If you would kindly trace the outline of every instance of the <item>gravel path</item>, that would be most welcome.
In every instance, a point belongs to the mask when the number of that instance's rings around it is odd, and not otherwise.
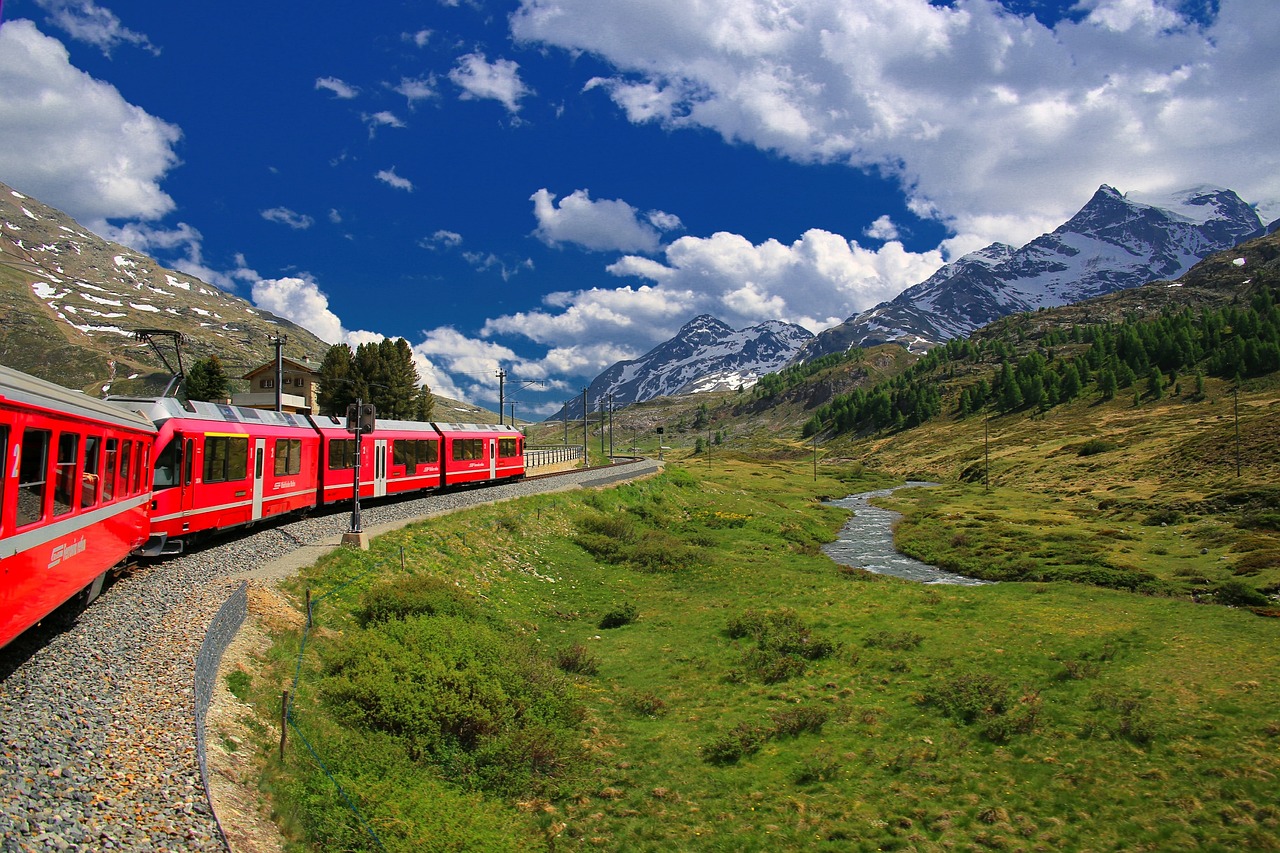
[[[37,629],[0,652],[0,851],[221,851],[225,849],[202,785],[196,751],[193,667],[209,622],[243,576],[270,566],[279,573],[310,562],[348,529],[349,514],[340,512],[291,522],[139,569],[113,585],[63,633]],[[659,462],[645,460],[608,469],[576,472],[561,477],[362,507],[363,528],[372,534],[432,514],[561,488],[601,485],[658,471]]]

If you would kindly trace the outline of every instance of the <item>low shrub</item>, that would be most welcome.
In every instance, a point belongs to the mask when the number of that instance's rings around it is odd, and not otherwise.
[[[623,698],[622,703],[625,708],[633,713],[647,717],[657,717],[666,713],[666,702],[653,691],[639,691],[630,694]]]
[[[581,727],[585,713],[570,684],[528,641],[488,625],[448,616],[415,616],[374,622],[366,629],[346,632],[340,646],[326,649],[320,688],[322,699],[339,719],[354,728],[380,732],[396,740],[412,762],[438,767],[460,784],[499,793],[527,791],[576,765],[581,757]]]
[[[1006,742],[1013,734],[1031,732],[1037,725],[1041,704],[1038,692],[1026,692],[1020,696],[999,677],[988,673],[962,673],[938,680],[923,694],[922,701],[937,708],[944,714],[968,724],[977,725],[983,737],[997,743]]]
[[[804,785],[833,780],[837,775],[841,766],[839,761],[830,749],[822,748],[805,757],[795,771],[792,778],[795,785]]]
[[[864,644],[869,648],[878,648],[892,650],[910,650],[918,648],[923,640],[923,636],[917,633],[905,631],[899,632],[881,631],[864,638]]]
[[[1219,603],[1229,606],[1242,607],[1256,607],[1265,606],[1270,603],[1266,596],[1250,585],[1238,580],[1228,580],[1221,584],[1214,592],[1214,596]]]
[[[1146,745],[1156,740],[1160,733],[1156,714],[1152,711],[1149,698],[1135,691],[1111,688],[1102,688],[1089,695],[1094,711],[1102,712],[1101,716],[1090,717],[1085,726],[1085,734],[1089,736],[1101,735],[1124,738],[1138,745]]]
[[[759,725],[743,722],[736,725],[726,733],[718,736],[700,748],[704,761],[713,764],[732,764],[749,755],[756,754],[768,739],[768,731]]]
[[[815,706],[798,706],[777,711],[771,714],[774,737],[795,737],[807,733],[815,734],[820,732],[830,716],[829,710]]]
[[[598,660],[582,643],[575,643],[557,651],[555,655],[556,664],[563,672],[580,675],[597,675],[599,666]]]
[[[614,607],[603,615],[598,623],[599,629],[611,629],[634,623],[638,618],[638,611],[634,605],[628,602]]]
[[[806,661],[797,655],[780,653],[774,650],[755,648],[744,653],[741,663],[746,672],[751,678],[764,684],[776,684],[804,674],[807,668]]]
[[[829,656],[839,649],[839,644],[812,632],[796,612],[787,608],[783,608],[776,611],[762,611],[748,610],[730,620],[725,630],[732,639],[750,638],[755,641],[759,648],[785,655],[793,655],[809,660],[817,660]]]
[[[1105,453],[1116,449],[1118,445],[1116,443],[1103,439],[1095,438],[1086,441],[1080,447],[1077,455],[1083,457]]]
[[[373,623],[394,619],[403,619],[419,616],[451,616],[468,619],[480,619],[480,611],[471,597],[448,581],[431,575],[408,575],[377,585],[364,594],[354,615],[361,628],[367,628]]]

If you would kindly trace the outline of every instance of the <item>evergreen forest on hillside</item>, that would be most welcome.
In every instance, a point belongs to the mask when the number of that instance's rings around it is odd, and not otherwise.
[[[1188,308],[1147,319],[1131,317],[1120,323],[1048,329],[1025,355],[1017,355],[1023,341],[954,339],[928,352],[902,374],[867,389],[860,388],[834,398],[816,411],[803,430],[805,438],[825,429],[836,433],[908,429],[944,414],[943,385],[954,381],[959,387],[953,414],[962,417],[989,409],[1006,413],[1026,409],[1044,411],[1090,392],[1107,401],[1124,392],[1132,392],[1135,404],[1173,394],[1203,395],[1205,374],[1236,381],[1280,370],[1280,309],[1276,290],[1268,288],[1256,294],[1247,308],[1229,306],[1197,313]]]

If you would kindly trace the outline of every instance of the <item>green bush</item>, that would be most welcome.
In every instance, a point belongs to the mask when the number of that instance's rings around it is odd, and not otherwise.
[[[572,693],[571,684],[525,640],[487,625],[445,615],[417,616],[373,622],[368,629],[348,632],[339,646],[327,650],[320,685],[322,699],[338,718],[354,728],[383,733],[397,740],[412,761],[443,767],[458,783],[497,792],[525,791],[579,759],[583,709]],[[551,757],[529,754],[535,739],[556,754]]]
[[[1160,729],[1155,713],[1151,710],[1149,697],[1132,690],[1109,688],[1102,688],[1091,693],[1090,700],[1095,711],[1102,712],[1100,716],[1091,717],[1085,724],[1085,734],[1091,736],[1101,734],[1113,737],[1121,737],[1139,745],[1148,745],[1159,736]]]
[[[226,685],[231,694],[241,701],[244,702],[248,700],[251,681],[251,677],[249,673],[241,669],[237,668],[228,673],[226,677]]]
[[[364,629],[373,623],[394,619],[403,619],[416,616],[451,616],[467,619],[480,619],[479,610],[471,597],[447,581],[431,575],[408,575],[380,584],[365,593],[354,614],[357,622]]]
[[[794,737],[807,733],[815,734],[820,732],[830,716],[829,710],[816,706],[800,706],[777,711],[771,713],[774,737]]]
[[[1095,455],[1111,451],[1116,449],[1118,445],[1113,442],[1098,438],[1094,438],[1087,441],[1082,444],[1078,451],[1078,456],[1088,456]]]
[[[704,761],[714,764],[732,764],[744,757],[758,752],[768,739],[768,731],[759,725],[743,722],[736,725],[729,731],[715,738],[700,748]]]
[[[864,644],[869,648],[880,648],[892,650],[909,650],[918,648],[923,640],[922,635],[913,632],[903,631],[899,632],[881,631],[864,638]]]
[[[748,610],[738,616],[731,618],[726,629],[730,639],[750,638],[755,641],[759,649],[782,655],[790,655],[809,660],[818,660],[829,656],[839,649],[839,644],[812,632],[796,612],[787,608],[783,608],[776,611],[764,611]]]
[[[660,716],[666,712],[666,702],[653,691],[639,691],[627,695],[622,701],[623,706],[631,712],[642,716],[651,717]]]
[[[1034,729],[1038,721],[1041,703],[1038,693],[1027,693],[1020,697],[997,676],[987,673],[962,673],[935,681],[923,695],[923,702],[936,707],[945,715],[976,726],[984,738],[999,743],[1006,742],[1014,733],[1027,733]]]
[[[1228,580],[1221,584],[1214,593],[1215,597],[1219,603],[1230,606],[1243,607],[1252,607],[1265,606],[1270,603],[1266,596],[1253,587],[1239,580]]]
[[[804,674],[807,668],[805,660],[799,656],[768,649],[756,648],[748,651],[742,656],[742,665],[749,675],[759,682],[766,684],[776,684]]]
[[[629,602],[616,606],[604,614],[598,623],[599,629],[611,629],[634,623],[638,618],[638,611],[634,605]]]
[[[583,675],[596,675],[598,671],[598,660],[582,643],[575,643],[556,652],[556,663],[559,668],[566,673]]]

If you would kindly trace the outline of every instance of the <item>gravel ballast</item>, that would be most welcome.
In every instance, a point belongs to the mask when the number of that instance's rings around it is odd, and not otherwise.
[[[61,634],[40,627],[0,652],[0,815],[0,851],[222,851],[225,847],[202,785],[196,747],[193,664],[212,618],[243,577],[269,570],[280,575],[312,562],[348,529],[350,514],[341,512],[287,522],[137,569],[111,586]],[[493,487],[363,506],[362,525],[371,535],[425,516],[557,489],[598,485],[657,472],[660,462],[644,461]]]

